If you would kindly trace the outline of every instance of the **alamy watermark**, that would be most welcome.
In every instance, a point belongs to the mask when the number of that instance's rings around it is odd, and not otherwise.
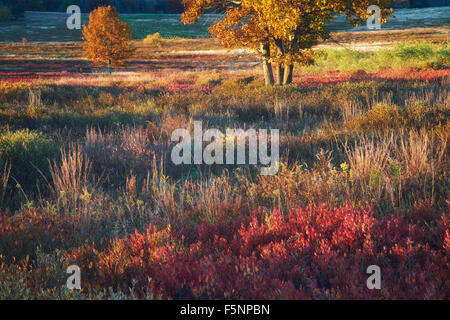
[[[268,132],[264,129],[259,130],[258,132],[254,129],[245,130],[241,129],[227,129],[225,135],[219,129],[209,129],[204,132],[201,121],[194,121],[194,136],[192,140],[191,133],[186,129],[177,129],[172,133],[171,142],[178,142],[172,150],[171,157],[172,162],[176,165],[186,164],[187,165],[194,164],[221,165],[225,164],[230,165],[261,165],[266,167],[261,168],[261,175],[274,175],[278,173],[279,167],[279,129],[270,129],[270,157],[268,153]],[[247,140],[248,142],[248,160],[246,156],[247,150]],[[204,142],[209,144],[204,147]]]
[[[381,28],[381,10],[379,6],[375,5],[368,6],[367,13],[372,14],[367,20],[367,26],[369,30],[380,30]]]
[[[80,290],[81,288],[81,272],[80,268],[76,265],[72,265],[67,268],[66,273],[71,275],[67,279],[66,283],[66,287],[70,290],[76,290],[74,289]]]
[[[366,282],[366,285],[369,290],[381,290],[381,268],[376,265],[372,265],[367,268],[366,272],[369,276]],[[71,275],[67,278],[66,287],[70,290],[81,290],[81,269],[76,265],[72,265],[67,268],[66,273]]]
[[[77,5],[72,5],[67,8],[66,12],[69,16],[66,21],[67,28],[70,30],[81,30],[81,8]],[[378,29],[376,30],[381,30],[381,8],[377,5],[372,5],[367,8],[367,13],[372,14],[367,20],[367,25],[368,29],[373,30]],[[205,25],[211,25],[216,23],[220,20],[220,16],[216,14],[207,14],[200,20],[200,24]]]
[[[366,282],[367,287],[370,291],[375,289],[380,290],[381,288],[381,268],[376,265],[372,265],[367,268],[366,273],[370,275]]]
[[[66,21],[67,28],[70,30],[80,30],[81,28],[81,10],[79,6],[75,5],[72,5],[68,7],[66,13],[71,16],[69,16]]]

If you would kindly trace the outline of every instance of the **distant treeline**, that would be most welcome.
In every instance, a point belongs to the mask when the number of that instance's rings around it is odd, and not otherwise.
[[[183,10],[183,5],[181,0],[0,0],[0,7],[5,6],[9,7],[15,17],[22,16],[24,11],[66,11],[70,5],[77,5],[81,7],[82,12],[89,12],[98,7],[104,5],[113,5],[121,13],[181,13]]]
[[[101,5],[114,5],[120,13],[181,13],[183,10],[182,0],[0,0],[0,7],[7,6],[16,17],[22,16],[24,11],[66,11],[67,7],[74,4],[80,6],[82,12],[89,12]],[[422,7],[449,6],[450,0],[393,0],[393,7],[413,8]]]
[[[396,0],[398,1],[393,1],[393,7],[402,8],[418,8],[433,7],[446,6],[450,6],[450,0]]]

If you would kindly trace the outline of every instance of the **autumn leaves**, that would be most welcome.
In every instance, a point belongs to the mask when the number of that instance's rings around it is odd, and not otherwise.
[[[292,83],[294,66],[296,64],[308,65],[314,63],[314,57],[311,48],[321,40],[329,38],[330,34],[325,24],[333,20],[336,14],[345,14],[352,25],[356,25],[368,18],[367,8],[371,5],[378,5],[381,9],[382,21],[385,22],[387,17],[392,15],[392,11],[388,8],[390,0],[361,0],[355,1],[331,0],[202,0],[183,0],[186,9],[182,17],[182,21],[189,24],[197,22],[199,17],[212,10],[221,10],[225,12],[221,20],[210,27],[210,32],[221,41],[223,45],[229,48],[234,47],[248,47],[260,53],[266,85],[274,85],[275,81],[272,64],[277,66],[276,85],[287,85]]]
[[[124,60],[130,57],[134,51],[130,42],[132,38],[131,29],[128,24],[119,20],[119,16],[115,8],[111,6],[100,7],[90,13],[88,26],[84,25],[83,30],[84,48],[89,59],[96,65],[106,64],[109,66],[119,66],[123,64]]]
[[[331,36],[326,24],[334,19],[337,14],[345,15],[353,26],[366,20],[370,15],[366,9],[372,5],[376,5],[380,8],[381,22],[385,22],[388,16],[392,16],[392,10],[388,8],[391,0],[359,0],[355,1],[341,0],[183,0],[185,11],[181,18],[184,23],[189,24],[196,23],[201,16],[213,10],[224,13],[221,19],[210,27],[209,31],[226,47],[246,47],[258,52],[261,58],[266,85],[288,85],[292,83],[295,64],[309,65],[314,63],[314,52],[310,49],[320,41],[327,39]],[[131,56],[133,50],[129,42],[132,37],[129,25],[120,21],[117,13],[113,6],[100,7],[91,13],[89,25],[83,27],[83,34],[88,58],[97,63],[120,65],[126,58]],[[276,78],[273,72],[273,65],[276,65]]]

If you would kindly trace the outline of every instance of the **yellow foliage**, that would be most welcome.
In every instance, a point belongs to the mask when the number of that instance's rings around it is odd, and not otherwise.
[[[91,12],[89,19],[89,26],[83,25],[83,30],[84,48],[88,57],[95,65],[108,64],[115,66],[123,65],[124,61],[132,55],[134,50],[130,42],[132,38],[131,29],[129,25],[125,22],[120,21],[119,16],[115,8],[110,5],[105,7],[99,7]]]
[[[157,32],[152,35],[147,35],[147,37],[143,40],[144,44],[153,45],[159,45],[161,41],[161,38],[160,33]]]
[[[222,10],[226,8],[226,12],[218,22],[210,27],[210,32],[219,39],[225,47],[247,47],[259,52],[266,64],[272,62],[289,67],[290,73],[295,63],[307,65],[314,63],[313,54],[311,48],[321,39],[329,38],[329,32],[325,23],[332,21],[337,14],[342,14],[346,16],[352,25],[356,25],[365,21],[372,15],[366,11],[370,5],[378,5],[381,10],[381,16],[382,22],[386,22],[387,17],[392,16],[392,9],[387,8],[392,0],[359,0],[355,1],[343,0],[311,0],[306,1],[302,0],[183,0],[186,9],[182,16],[183,23],[194,23],[198,21],[199,17],[213,9]]]

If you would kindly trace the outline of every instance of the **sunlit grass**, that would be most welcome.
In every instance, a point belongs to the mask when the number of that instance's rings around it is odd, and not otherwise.
[[[444,69],[450,67],[450,45],[446,43],[435,44],[427,41],[419,42],[408,42],[397,44],[392,48],[378,50],[371,52],[364,52],[348,49],[321,49],[317,51],[316,65],[308,67],[303,67],[302,70],[311,72],[335,70],[345,71],[354,70],[363,70],[373,72],[388,68],[393,69],[397,69],[409,67],[435,69]]]

